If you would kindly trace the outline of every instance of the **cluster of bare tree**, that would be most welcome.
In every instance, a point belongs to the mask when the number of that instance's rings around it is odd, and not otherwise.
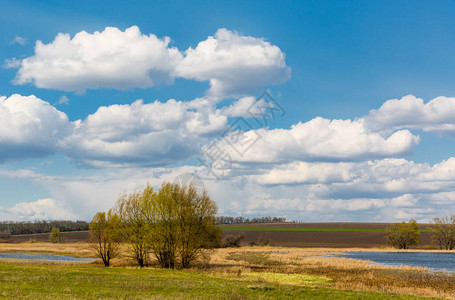
[[[118,200],[114,208],[106,212],[97,213],[90,224],[90,244],[97,254],[104,262],[105,266],[109,266],[110,262],[119,252],[121,243],[128,242],[131,255],[141,267],[148,265],[152,256],[156,258],[161,267],[170,268],[186,268],[204,253],[204,249],[212,248],[220,243],[221,235],[221,230],[215,226],[215,217],[217,210],[217,206],[209,197],[205,191],[201,193],[191,186],[181,186],[177,184],[164,183],[158,191],[154,190],[151,186],[147,186],[143,191],[122,195]]]
[[[42,221],[24,222],[4,221],[0,223],[0,232],[7,234],[15,235],[24,234],[47,233],[51,232],[52,228],[58,228],[61,232],[66,231],[81,231],[88,230],[89,226],[88,222],[82,221]]]
[[[238,217],[223,216],[219,216],[215,218],[218,225],[229,224],[238,224],[259,223],[282,223],[286,222],[286,218],[284,217],[273,217],[269,216],[261,217],[256,217],[251,219],[240,216]]]

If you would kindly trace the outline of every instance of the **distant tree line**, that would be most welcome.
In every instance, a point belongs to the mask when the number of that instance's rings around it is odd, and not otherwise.
[[[282,223],[286,222],[286,218],[284,217],[277,217],[267,216],[263,217],[247,218],[241,216],[237,217],[223,216],[217,216],[216,219],[216,224],[220,225],[227,224],[240,224],[261,223]]]
[[[85,221],[34,221],[30,222],[20,221],[4,221],[0,223],[0,232],[4,235],[36,234],[37,233],[50,233],[53,228],[58,228],[60,232],[71,231],[84,231],[89,229],[89,223]]]

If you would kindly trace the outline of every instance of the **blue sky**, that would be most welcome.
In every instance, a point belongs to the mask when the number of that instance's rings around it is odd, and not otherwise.
[[[426,221],[453,209],[451,200],[455,185],[455,161],[453,157],[455,126],[454,47],[455,3],[441,1],[436,5],[412,1],[230,1],[226,3],[210,1],[130,1],[128,5],[87,1],[2,1],[0,15],[0,95],[5,97],[0,104],[0,169],[0,219],[70,218],[88,219],[98,210],[107,210],[121,193],[140,188],[149,182],[158,187],[163,180],[171,181],[181,173],[198,173],[223,214],[252,216],[267,215],[286,216],[290,219],[313,221],[388,221],[412,218]],[[221,136],[239,117],[254,123],[246,109],[266,90],[287,111],[284,116],[270,120],[267,129],[247,128],[242,136],[252,138],[258,132],[261,139],[240,156]],[[213,142],[219,143],[232,159],[221,178],[216,179],[203,172],[197,158],[206,156]],[[68,36],[57,43],[59,32]]]

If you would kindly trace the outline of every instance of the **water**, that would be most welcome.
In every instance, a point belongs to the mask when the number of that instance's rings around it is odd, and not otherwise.
[[[70,262],[91,263],[97,259],[91,258],[78,258],[67,255],[54,255],[42,253],[0,253],[0,259],[13,259],[36,260],[48,261],[61,262]]]
[[[374,261],[373,262],[380,265],[395,266],[413,266],[429,268],[436,271],[444,270],[450,272],[455,272],[455,253],[443,253],[421,252],[347,252],[342,255],[334,255],[338,257],[345,257],[349,258]]]

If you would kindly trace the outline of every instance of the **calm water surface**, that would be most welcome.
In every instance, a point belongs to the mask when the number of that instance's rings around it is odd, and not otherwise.
[[[54,255],[42,253],[0,253],[0,259],[5,259],[3,258],[12,259],[37,260],[51,261],[70,262],[76,262],[89,263],[94,261],[97,259],[91,258],[78,258],[66,255]]]
[[[400,252],[347,252],[342,255],[335,255],[338,257],[346,257],[356,259],[369,260],[374,262],[379,265],[398,266],[404,265],[430,268],[436,271],[443,270],[451,272],[455,272],[455,253],[441,253],[419,252],[406,252],[408,253]]]

